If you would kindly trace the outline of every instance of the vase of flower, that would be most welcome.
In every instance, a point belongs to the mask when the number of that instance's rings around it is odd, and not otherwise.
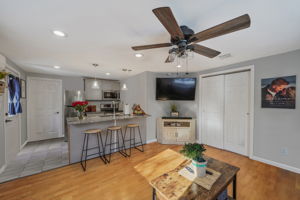
[[[84,113],[88,105],[88,102],[86,101],[77,101],[72,103],[72,107],[78,112],[78,116],[79,120],[83,120],[84,118]]]

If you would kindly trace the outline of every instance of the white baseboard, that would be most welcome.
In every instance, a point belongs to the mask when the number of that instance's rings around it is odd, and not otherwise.
[[[281,168],[292,172],[300,174],[300,169],[295,167],[294,167],[284,164],[269,160],[255,156],[252,156],[251,159],[262,162],[266,164],[267,164]]]
[[[6,166],[6,164],[4,164],[0,169],[0,174],[5,170]]]
[[[157,142],[157,139],[149,139],[151,140],[147,140],[146,143],[147,144],[155,142]]]
[[[21,145],[20,150],[22,150],[28,142],[28,140],[27,140]]]

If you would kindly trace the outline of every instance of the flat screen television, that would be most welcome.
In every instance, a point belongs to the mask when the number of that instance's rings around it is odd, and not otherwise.
[[[156,81],[156,100],[186,100],[188,101],[195,100],[196,80],[196,78],[157,78]]]

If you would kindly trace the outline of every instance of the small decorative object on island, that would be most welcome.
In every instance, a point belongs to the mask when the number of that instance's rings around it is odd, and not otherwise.
[[[171,117],[178,117],[179,115],[178,108],[176,104],[175,103],[171,103],[170,105],[171,111]]]
[[[135,115],[145,115],[146,114],[142,108],[141,108],[139,104],[134,104],[132,108],[134,116]]]
[[[180,153],[189,158],[192,160],[193,171],[194,171],[197,177],[204,177],[206,174],[206,168],[207,162],[203,157],[203,152],[206,151],[206,150],[203,144],[193,143],[187,143],[189,144],[185,144],[183,148],[180,152]]]
[[[77,101],[72,103],[72,107],[77,111],[78,111],[78,116],[79,120],[82,120],[83,118],[83,114],[85,111],[88,105],[88,102],[86,101]]]

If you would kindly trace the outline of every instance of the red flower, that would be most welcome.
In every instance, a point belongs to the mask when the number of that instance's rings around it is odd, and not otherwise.
[[[88,105],[88,102],[86,101],[77,101],[72,103],[72,107],[76,107],[77,105],[84,106]]]

